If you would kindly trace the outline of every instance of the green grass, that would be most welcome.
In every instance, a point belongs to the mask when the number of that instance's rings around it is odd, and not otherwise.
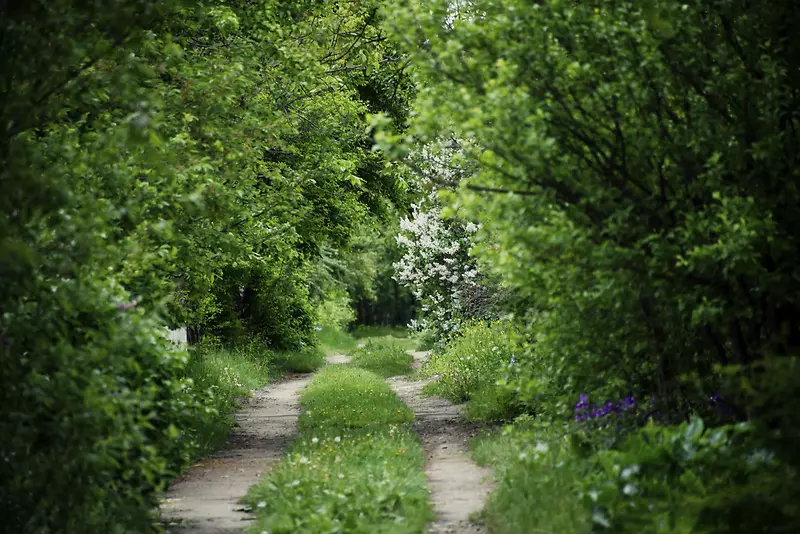
[[[324,326],[317,333],[318,344],[320,348],[325,355],[333,355],[346,353],[356,348],[358,341],[349,333],[332,327]]]
[[[305,409],[300,418],[301,431],[330,427],[341,429],[409,423],[413,418],[413,412],[401,401],[381,378],[370,372],[345,366],[330,366],[321,370],[308,385],[301,399],[301,403]]]
[[[587,510],[581,503],[576,490],[576,483],[587,476],[588,464],[572,454],[565,438],[559,438],[555,432],[534,429],[527,425],[515,425],[511,430],[490,432],[475,439],[470,444],[475,460],[480,464],[491,468],[498,482],[479,518],[488,528],[489,532],[501,532],[505,534],[572,534],[585,533],[591,531],[591,519]]]
[[[405,349],[395,343],[384,341],[374,341],[370,339],[364,346],[354,351],[351,362],[353,366],[367,370],[384,377],[389,377],[410,374],[413,370],[412,366],[413,358]]]
[[[407,424],[414,416],[379,376],[364,370],[345,366],[330,366],[321,370],[310,382],[300,401],[306,410],[300,417],[301,435],[285,459],[268,472],[260,483],[249,490],[246,500],[258,516],[250,532],[327,534],[332,533],[348,533],[421,534],[432,515],[423,471],[424,457],[419,441]]]
[[[240,399],[249,396],[252,390],[262,387],[287,372],[311,372],[324,364],[324,358],[317,348],[305,348],[299,351],[278,353],[269,349],[260,343],[253,343],[237,347],[224,347],[216,345],[202,345],[191,349],[190,358],[185,370],[185,376],[191,379],[193,389],[203,396],[209,409],[192,423],[192,435],[198,445],[197,457],[206,456],[224,444],[235,422],[233,415],[240,406]]]
[[[362,342],[368,339],[375,341],[391,342],[405,350],[419,350],[420,342],[411,332],[408,328],[400,326],[369,326],[359,325],[353,330],[352,335],[358,342]]]
[[[255,344],[246,347],[236,348],[208,347],[201,346],[191,350],[191,355],[185,371],[186,377],[191,379],[193,389],[205,395],[209,410],[192,424],[192,434],[199,447],[196,455],[205,456],[224,443],[234,424],[233,414],[239,406],[238,399],[249,395],[250,390],[263,386],[280,374],[274,367],[274,353]]]
[[[306,347],[299,350],[276,354],[274,358],[275,364],[278,368],[285,372],[306,373],[310,373],[318,369],[325,363],[324,354],[318,347]]]

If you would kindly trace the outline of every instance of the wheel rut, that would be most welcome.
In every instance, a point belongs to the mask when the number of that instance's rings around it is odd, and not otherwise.
[[[421,438],[426,455],[426,470],[432,501],[437,518],[429,527],[428,534],[476,534],[486,532],[485,528],[470,521],[470,515],[481,510],[493,486],[490,480],[490,471],[479,466],[471,459],[467,443],[480,432],[482,426],[464,421],[460,407],[440,398],[423,396],[422,388],[432,380],[411,381],[401,377],[388,379],[397,395],[414,411],[416,416],[414,426]],[[417,362],[423,361],[427,355],[420,352],[411,352]]]
[[[281,459],[287,447],[298,435],[297,422],[300,412],[299,393],[310,379],[310,375],[295,375],[256,391],[235,416],[238,423],[225,447],[192,467],[172,485],[161,508],[168,532],[175,534],[230,534],[243,532],[254,517],[245,511],[240,501],[248,490],[273,463]]]

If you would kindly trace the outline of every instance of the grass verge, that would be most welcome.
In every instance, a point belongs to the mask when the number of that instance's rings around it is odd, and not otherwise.
[[[276,353],[260,343],[251,344],[237,347],[224,347],[216,345],[201,345],[192,349],[189,361],[185,369],[186,377],[192,380],[192,387],[203,400],[208,409],[192,423],[192,435],[198,446],[196,457],[206,456],[224,444],[235,422],[233,414],[240,406],[240,399],[249,396],[251,391],[264,386],[287,372],[310,372],[320,367],[325,361],[318,349],[309,348],[294,352]]]
[[[501,532],[509,534],[528,534],[533,533],[573,534],[590,532],[592,524],[589,514],[580,501],[576,488],[577,482],[585,478],[588,472],[588,464],[572,454],[567,438],[557,437],[554,432],[537,429],[528,424],[521,423],[512,427],[487,433],[474,439],[470,445],[475,460],[480,464],[491,468],[498,483],[478,519],[485,524],[490,532]]]
[[[346,353],[356,348],[358,341],[349,333],[337,328],[327,326],[323,326],[318,329],[317,334],[318,345],[325,355],[333,355]]]
[[[410,374],[413,370],[412,366],[413,358],[404,348],[392,342],[368,340],[366,345],[353,352],[351,365],[373,372],[383,377],[390,377]]]
[[[355,328],[352,333],[353,338],[358,342],[362,342],[368,339],[375,341],[390,342],[400,347],[405,350],[419,350],[420,341],[414,336],[408,328],[400,326],[368,326],[360,325]]]
[[[306,410],[300,417],[300,436],[285,459],[272,469],[259,484],[251,488],[246,499],[258,516],[251,532],[290,533],[422,533],[426,523],[432,516],[423,470],[424,457],[419,441],[408,426],[414,415],[378,376],[365,370],[344,366],[331,366],[321,370],[312,380],[300,400]]]
[[[285,372],[306,373],[311,373],[318,369],[325,363],[324,354],[318,347],[306,347],[299,350],[274,354],[274,366],[281,371]]]

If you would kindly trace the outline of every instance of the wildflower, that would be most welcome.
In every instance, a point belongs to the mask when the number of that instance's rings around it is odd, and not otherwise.
[[[334,442],[339,443],[341,440],[342,439],[338,436],[337,435],[334,439]]]
[[[313,444],[317,444],[319,441],[319,439],[315,437],[313,438],[311,439],[313,440],[311,440]]]

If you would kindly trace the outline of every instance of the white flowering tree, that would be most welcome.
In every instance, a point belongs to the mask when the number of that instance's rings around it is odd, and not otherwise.
[[[443,341],[457,331],[467,302],[475,294],[480,292],[479,280],[480,274],[475,261],[469,254],[471,246],[470,236],[480,228],[472,222],[462,223],[452,219],[443,219],[441,206],[436,195],[432,194],[420,203],[413,206],[411,217],[402,219],[400,224],[401,232],[397,237],[397,242],[405,251],[403,256],[395,265],[396,281],[409,288],[421,304],[423,315],[420,321],[412,321],[411,327],[422,331],[439,341]]]

